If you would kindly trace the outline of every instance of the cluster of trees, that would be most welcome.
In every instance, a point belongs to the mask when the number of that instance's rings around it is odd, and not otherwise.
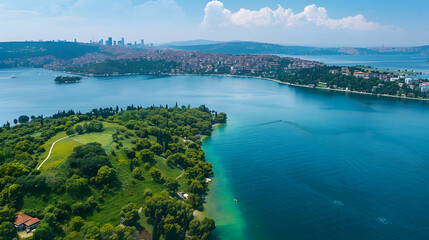
[[[118,228],[109,224],[103,225],[83,220],[103,206],[103,198],[121,190],[120,172],[112,164],[117,152],[122,152],[131,160],[130,173],[136,181],[146,181],[143,176],[147,173],[153,181],[167,191],[159,196],[166,199],[164,208],[168,214],[161,213],[153,215],[151,211],[145,209],[145,214],[152,219],[151,224],[157,223],[155,236],[171,239],[181,239],[185,236],[191,236],[196,239],[205,238],[214,227],[214,220],[199,221],[192,218],[192,210],[202,206],[201,197],[207,190],[207,184],[203,179],[213,173],[211,164],[206,162],[201,147],[201,136],[211,134],[213,124],[226,122],[227,114],[214,112],[203,105],[197,108],[176,105],[172,107],[164,106],[143,108],[139,106],[128,106],[125,111],[117,107],[94,110],[83,115],[79,112],[67,111],[58,112],[55,117],[33,116],[16,126],[5,125],[0,128],[0,239],[16,239],[16,232],[12,223],[18,210],[42,220],[34,235],[34,239],[52,239],[56,237],[67,239],[133,239],[137,229],[142,228],[138,224],[139,219],[138,208],[153,208],[151,199],[159,194],[153,195],[151,190],[144,190],[148,205],[138,206],[132,204],[126,205],[118,216],[127,228]],[[118,149],[108,154],[99,143],[91,143],[76,147],[60,167],[50,172],[49,176],[35,169],[45,149],[44,144],[58,133],[66,131],[67,133],[76,132],[80,134],[103,131],[103,121],[116,123],[122,126],[112,137]],[[189,198],[185,201],[178,199],[176,193],[181,185],[177,179],[170,177],[155,167],[155,156],[163,157],[172,166],[179,166],[184,170],[188,186]],[[49,204],[43,208],[21,209],[24,195],[33,197]],[[121,146],[125,138],[131,138],[132,147],[126,149]],[[57,196],[66,195],[68,200],[59,200],[50,194]],[[182,210],[170,210],[179,206],[179,202],[183,204]]]
[[[146,217],[148,217],[148,222],[154,226],[153,233],[153,239],[158,239],[162,236],[166,239],[184,239],[189,236],[193,239],[206,239],[211,231],[215,229],[215,223],[213,219],[207,217],[201,222],[197,219],[193,219],[193,210],[192,206],[179,200],[170,197],[167,191],[162,191],[164,192],[147,197],[145,201],[146,206],[144,211]]]
[[[91,63],[79,66],[71,64],[65,66],[62,70],[69,72],[74,72],[82,74],[108,75],[119,74],[137,73],[138,74],[155,74],[170,73],[172,68],[173,69],[177,68],[180,65],[176,62],[168,61],[149,60],[141,58],[136,59],[131,59],[109,60],[104,61],[106,62],[95,63]]]

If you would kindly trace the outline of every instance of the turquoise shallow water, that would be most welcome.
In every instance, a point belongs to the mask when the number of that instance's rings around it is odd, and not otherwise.
[[[273,82],[255,79],[220,77],[176,76],[171,77],[133,76],[85,79],[81,84],[57,85],[53,83],[54,72],[36,69],[2,69],[0,73],[0,121],[12,120],[22,114],[41,114],[50,115],[58,110],[71,109],[85,111],[100,107],[135,105],[183,104],[197,106],[203,103],[214,110],[227,112],[229,117],[227,124],[218,128],[204,143],[207,159],[214,164],[215,176],[208,199],[207,215],[215,217],[218,226],[212,237],[216,239],[427,239],[429,232],[429,151],[427,145],[429,138],[429,103],[290,87]],[[12,75],[17,75],[16,79],[7,79]]]

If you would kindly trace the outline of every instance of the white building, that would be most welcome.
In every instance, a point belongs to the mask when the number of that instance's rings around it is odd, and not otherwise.
[[[425,83],[421,83],[420,86],[420,90],[423,92],[429,91],[429,82],[423,82]]]
[[[408,85],[411,85],[418,84],[419,81],[418,78],[405,78],[404,82]]]

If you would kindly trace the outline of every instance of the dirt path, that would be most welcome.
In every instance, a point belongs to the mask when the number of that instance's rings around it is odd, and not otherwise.
[[[39,166],[37,169],[38,171],[44,163],[48,160],[51,154],[53,148],[56,143],[62,140],[69,138],[71,136],[67,136],[65,137],[64,137],[53,142],[53,143],[49,151],[48,155],[45,159]]]

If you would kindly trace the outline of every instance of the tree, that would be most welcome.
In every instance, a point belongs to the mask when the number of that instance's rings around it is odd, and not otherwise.
[[[75,128],[75,132],[79,133],[77,134],[82,134],[84,130],[82,126],[81,125],[77,125]]]
[[[134,169],[132,173],[132,176],[137,179],[141,179],[143,177],[143,173],[141,169],[138,167],[134,168]]]
[[[79,232],[81,228],[84,224],[84,220],[79,216],[75,216],[72,220],[71,218],[70,225],[72,230],[75,231]]]
[[[129,159],[133,159],[135,157],[136,153],[134,150],[126,149],[124,150],[126,154]]]
[[[33,236],[33,240],[40,240],[53,239],[54,237],[54,235],[49,225],[46,221],[42,220],[38,226],[36,231],[35,231]]]
[[[88,189],[88,180],[85,178],[81,177],[77,175],[73,175],[72,177],[66,180],[65,185],[66,190],[71,193],[77,194]]]
[[[68,157],[66,166],[68,166],[71,170],[76,168],[80,170],[84,176],[90,177],[94,176],[98,173],[98,169],[105,165],[110,167],[111,165],[110,161],[105,151],[99,143],[90,143],[88,144],[79,146],[74,149],[72,154]]]
[[[161,145],[160,144],[156,144],[152,146],[151,146],[150,150],[156,154],[157,155],[163,154],[162,153],[163,149]]]
[[[18,239],[18,235],[16,230],[14,226],[11,222],[4,222],[0,224],[0,240],[5,240]]]
[[[170,193],[174,193],[177,192],[178,189],[180,185],[177,179],[169,178],[169,180],[168,178],[164,184],[165,188],[166,186],[167,188]]]
[[[153,225],[153,239],[160,239],[163,234],[165,239],[185,239],[185,233],[184,229],[188,229],[189,223],[193,217],[192,215],[193,209],[187,204],[174,198],[171,198],[167,191],[164,191],[158,194],[155,194],[151,197],[147,197],[145,200],[146,207],[145,210],[145,216],[148,217],[148,221]]]
[[[104,239],[108,240],[109,239],[113,239],[111,238],[115,233],[116,235],[115,230],[113,225],[109,223],[108,223],[104,225],[100,228],[100,239],[104,240]]]
[[[167,163],[174,165],[180,165],[182,167],[186,168],[187,166],[186,156],[184,154],[180,153],[176,153],[167,157]]]
[[[197,219],[193,219],[189,224],[189,229],[188,233],[191,237],[192,236],[196,237],[196,239],[207,239],[209,233],[215,229],[215,223],[213,219],[205,217],[201,222]]]
[[[124,206],[121,210],[120,215],[122,219],[123,224],[126,226],[136,226],[138,223],[138,221],[140,218],[136,204],[132,203],[128,203],[130,204]]]
[[[17,121],[19,120],[15,119],[13,121],[15,125],[19,122]]]
[[[147,149],[142,149],[144,150],[140,151],[140,156],[142,161],[145,162],[152,162],[154,159],[154,154],[151,150]]]
[[[101,184],[109,184],[113,182],[117,179],[116,170],[107,166],[102,166],[98,171],[96,178],[96,183]]]
[[[20,115],[18,119],[19,123],[23,124],[21,123],[27,123],[28,122],[30,118],[29,117],[25,115],[21,115],[21,117]]]
[[[145,138],[141,138],[141,140],[140,138],[134,147],[136,151],[141,151],[139,150],[147,149],[151,148],[151,144],[149,139]],[[144,133],[143,135],[145,135]]]
[[[26,140],[22,141],[19,141],[15,146],[14,150],[24,152],[28,152],[30,149],[30,145],[28,141]]]
[[[149,173],[155,182],[161,183],[163,179],[162,176],[162,174],[160,170],[154,167],[152,167],[149,172]]]
[[[191,182],[189,190],[191,193],[200,194],[204,193],[204,189],[205,190],[203,185],[197,180],[192,180],[192,182]]]
[[[72,129],[68,129],[66,132],[67,135],[70,136],[74,134],[76,132]]]

